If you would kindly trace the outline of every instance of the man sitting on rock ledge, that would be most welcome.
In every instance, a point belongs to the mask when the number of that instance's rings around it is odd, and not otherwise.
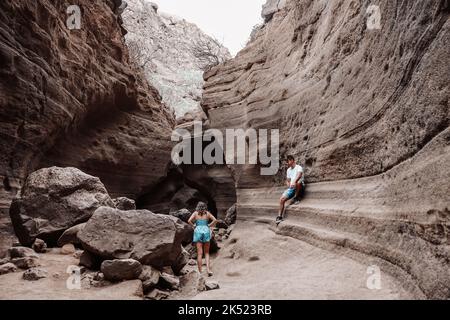
[[[304,178],[303,169],[300,165],[296,164],[295,158],[291,154],[287,158],[288,169],[287,170],[287,178],[286,183],[289,188],[285,191],[280,199],[280,207],[276,222],[279,223],[283,220],[283,215],[286,201],[294,198],[294,205],[300,201],[299,198],[300,192],[303,192],[304,186]]]

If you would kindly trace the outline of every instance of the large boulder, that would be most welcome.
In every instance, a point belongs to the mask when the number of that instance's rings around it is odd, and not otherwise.
[[[187,245],[192,242],[193,238],[194,227],[180,220],[180,219],[170,215],[166,217],[171,220],[176,226],[177,230],[179,231],[182,243],[183,246]]]
[[[66,168],[52,167],[38,170],[29,175],[21,190],[11,204],[10,214],[15,232],[22,245],[31,246],[37,237],[50,244],[55,244],[57,240],[66,229],[88,220],[99,206],[115,206],[99,178],[88,175],[75,168]]]
[[[147,210],[140,210],[122,211],[117,209],[106,207],[102,207],[97,209],[92,217],[87,223],[85,227],[78,235],[82,245],[86,250],[104,259],[135,259],[145,265],[150,265],[157,267],[170,266],[175,263],[181,252],[181,244],[186,233],[185,224],[175,217],[155,214]]]

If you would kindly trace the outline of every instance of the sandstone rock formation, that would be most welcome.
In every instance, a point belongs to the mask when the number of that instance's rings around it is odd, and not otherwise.
[[[174,116],[162,102],[156,89],[149,87],[143,77],[131,66],[121,27],[121,19],[115,12],[117,0],[93,1],[82,0],[77,2],[82,12],[81,29],[69,30],[65,23],[69,16],[66,12],[68,4],[64,2],[15,0],[0,3],[0,62],[0,114],[1,122],[0,163],[1,170],[0,201],[1,208],[7,208],[29,173],[40,167],[59,166],[73,166],[99,177],[113,195],[136,197],[143,187],[151,187],[165,174],[170,158],[170,134],[175,122]]]
[[[203,113],[200,107],[200,102],[202,94],[203,78],[203,71],[200,67],[200,60],[192,52],[193,46],[200,41],[210,45],[213,49],[217,49],[217,54],[221,60],[229,59],[231,56],[226,48],[222,46],[216,48],[213,39],[207,35],[194,24],[190,23],[183,19],[158,11],[158,6],[151,2],[143,0],[127,0],[128,6],[123,14],[124,26],[128,32],[126,38],[128,44],[133,46],[138,45],[141,52],[139,64],[143,66],[146,71],[146,75],[151,84],[156,87],[162,96],[164,102],[175,110],[177,118],[181,118],[187,113],[194,115]]]
[[[54,243],[66,229],[88,220],[99,206],[115,206],[104,186],[98,178],[86,174],[75,168],[64,168],[52,167],[38,170],[29,175],[17,197],[12,202],[10,213],[15,232],[20,241],[24,245],[31,246],[37,237],[47,242]]]
[[[276,1],[268,1],[265,16],[272,15],[247,46],[236,57],[205,74],[205,89],[202,104],[213,128],[263,128],[280,130],[281,155],[294,154],[305,169],[308,186],[305,202],[288,209],[289,217],[281,234],[292,235],[319,245],[350,247],[355,251],[380,258],[390,266],[391,271],[405,282],[409,279],[428,297],[449,298],[450,276],[448,243],[450,173],[449,120],[450,26],[448,1],[433,0],[410,2],[379,1],[381,30],[368,27],[368,3],[347,0],[333,1],[290,0],[280,9],[269,9]],[[241,166],[232,168],[237,185],[239,217],[243,212],[248,218],[274,214],[282,188],[277,188],[284,176],[283,170],[275,177],[261,177],[257,167]]]
[[[170,266],[175,263],[181,251],[181,246],[185,232],[182,223],[179,219],[170,216],[158,215],[146,210],[124,211],[106,207],[102,207],[97,209],[92,217],[87,223],[85,227],[77,236],[86,250],[104,259],[134,259],[145,265],[150,265],[156,267]]]

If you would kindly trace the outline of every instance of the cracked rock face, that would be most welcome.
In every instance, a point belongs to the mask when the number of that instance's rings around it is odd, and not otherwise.
[[[128,32],[126,36],[127,43],[138,41],[146,51],[152,52],[150,62],[145,65],[146,75],[151,84],[157,88],[166,104],[173,108],[178,118],[182,118],[187,113],[195,117],[199,113],[203,114],[200,105],[203,83],[203,72],[199,66],[200,61],[192,53],[193,44],[201,39],[207,43],[213,44],[212,39],[195,25],[175,16],[158,11],[156,4],[143,0],[127,0],[128,6],[123,14],[124,26]],[[224,60],[232,57],[226,48],[222,46],[217,52],[219,57]]]

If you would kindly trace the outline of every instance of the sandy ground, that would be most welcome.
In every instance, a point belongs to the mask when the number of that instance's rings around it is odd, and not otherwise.
[[[413,298],[394,279],[381,271],[381,290],[371,290],[367,288],[367,280],[369,276],[366,272],[369,266],[339,255],[312,246],[304,242],[287,237],[277,235],[268,229],[268,225],[240,221],[233,231],[229,239],[224,244],[219,256],[212,261],[212,268],[214,272],[212,279],[219,281],[221,289],[201,293],[193,299],[408,299]]]
[[[111,300],[127,300],[142,299],[135,294],[140,292],[141,280],[126,281],[112,286],[101,288],[88,288],[83,284],[81,289],[68,289],[66,282],[70,275],[66,272],[68,267],[72,265],[76,266],[79,260],[70,255],[64,255],[59,253],[59,249],[53,249],[51,253],[40,254],[40,268],[44,269],[48,271],[49,277],[35,281],[27,281],[22,279],[23,271],[6,274],[0,276],[0,300],[15,300],[19,299],[30,300]]]
[[[173,295],[172,299],[348,299],[408,299],[413,297],[398,285],[395,279],[381,272],[381,290],[369,290],[366,285],[368,266],[334,253],[317,248],[299,240],[277,235],[269,229],[267,224],[240,221],[235,227],[229,239],[221,244],[222,248],[217,256],[212,261],[214,276],[209,278],[204,274],[205,278],[219,281],[220,289],[201,293],[195,296],[197,289],[187,287]],[[102,288],[83,288],[79,290],[69,290],[65,284],[69,275],[66,271],[69,266],[78,264],[78,260],[71,255],[61,255],[59,249],[52,249],[51,253],[40,254],[40,261],[43,269],[48,270],[49,277],[36,281],[26,281],[22,279],[23,270],[0,276],[0,299],[126,299],[139,299],[140,280],[128,281]],[[193,266],[187,267],[195,271]]]

